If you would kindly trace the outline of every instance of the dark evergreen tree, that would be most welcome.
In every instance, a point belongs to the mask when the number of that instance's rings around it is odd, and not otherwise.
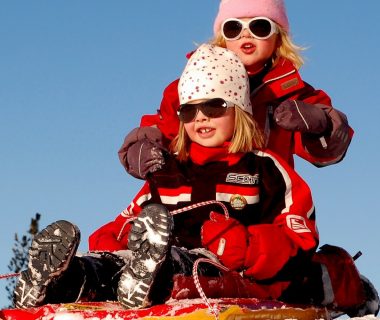
[[[15,243],[12,249],[13,255],[8,266],[11,273],[18,273],[23,270],[27,269],[28,261],[28,251],[34,236],[39,232],[39,222],[41,215],[38,213],[36,213],[35,217],[31,219],[30,225],[26,235],[19,237],[17,233],[15,233]],[[7,307],[13,307],[13,295],[14,289],[18,279],[17,277],[11,277],[7,279],[7,284],[6,289],[7,293],[7,297],[11,304]]]

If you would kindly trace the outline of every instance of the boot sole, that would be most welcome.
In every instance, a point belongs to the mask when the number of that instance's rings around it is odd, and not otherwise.
[[[171,216],[167,209],[161,205],[153,204],[145,207],[134,224],[129,233],[128,248],[133,251],[133,257],[130,264],[126,266],[124,271],[120,279],[118,289],[118,299],[121,304],[128,309],[147,307],[150,303],[148,296],[156,275],[165,258],[168,251],[173,221]]]
[[[29,259],[28,270],[31,275],[31,281],[33,285],[47,285],[51,280],[53,278],[59,275],[68,268],[68,262],[76,252],[80,241],[80,231],[76,226],[67,221],[60,220],[48,226],[35,236],[29,251]]]
[[[46,286],[32,286],[31,281],[28,271],[22,271],[19,278],[14,291],[14,304],[15,308],[24,309],[38,306],[42,305],[42,303],[46,295]]]
[[[64,272],[67,268],[78,247],[80,240],[80,231],[76,226],[67,221],[61,220],[49,225],[35,236],[29,250],[29,257],[28,270],[22,272],[19,280],[15,288],[15,305],[19,308],[26,308],[41,305],[46,294],[46,286],[54,279]]]

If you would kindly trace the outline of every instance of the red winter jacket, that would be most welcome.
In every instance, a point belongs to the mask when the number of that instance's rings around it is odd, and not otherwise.
[[[245,259],[246,274],[257,279],[264,279],[273,277],[298,254],[315,250],[318,244],[318,235],[315,223],[315,214],[310,189],[297,173],[281,159],[269,152],[258,151],[245,154],[228,154],[226,148],[205,148],[193,143],[190,153],[192,161],[182,164],[170,158],[163,169],[157,172],[145,184],[127,209],[112,222],[98,229],[89,239],[90,250],[119,250],[126,249],[131,217],[137,216],[143,207],[150,203],[160,203],[166,206],[169,211],[204,201],[218,200],[227,206],[230,216],[239,221],[246,229],[250,237]],[[174,216],[174,244],[189,249],[201,247],[201,226],[208,220],[210,211],[223,213],[219,205],[210,205],[197,208]],[[215,152],[210,155],[210,149]]]
[[[343,159],[350,143],[353,132],[350,127],[350,139],[343,139],[338,129],[342,122],[348,126],[346,116],[338,110],[332,108],[329,96],[321,90],[317,90],[302,80],[297,70],[289,60],[283,59],[264,76],[262,84],[251,92],[251,98],[253,109],[253,116],[266,136],[267,143],[266,148],[276,153],[292,166],[294,166],[293,154],[296,154],[313,164],[320,167],[336,163]],[[307,103],[316,105],[326,111],[332,119],[333,129],[330,135],[324,137],[328,147],[323,146],[319,137],[285,130],[276,124],[272,118],[274,110],[279,104],[287,99],[296,100],[301,100]],[[179,122],[176,112],[179,106],[179,100],[177,87],[179,78],[167,86],[164,92],[160,107],[156,115],[143,115],[140,126],[157,126],[169,141],[178,134]]]

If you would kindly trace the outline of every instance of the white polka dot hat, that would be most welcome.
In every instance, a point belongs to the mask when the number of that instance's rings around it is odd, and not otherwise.
[[[236,105],[248,113],[252,114],[252,108],[250,98],[249,82],[247,73],[243,64],[235,53],[227,49],[212,45],[206,44],[202,44],[191,56],[182,74],[178,85],[178,89],[180,104],[183,104],[198,100],[206,99],[221,98]]]

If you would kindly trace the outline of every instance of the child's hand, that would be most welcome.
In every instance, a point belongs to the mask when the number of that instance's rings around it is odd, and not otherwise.
[[[124,143],[119,152],[119,157],[121,162],[129,174],[140,179],[145,179],[148,174],[160,170],[165,163],[164,155],[165,149],[162,140],[162,134],[157,128],[151,127],[143,127],[139,128],[136,128],[129,133],[125,139]]]
[[[299,131],[304,133],[321,134],[328,132],[332,129],[332,124],[330,118],[325,111],[315,105],[309,104],[299,100],[286,100],[277,107],[274,112],[274,118],[277,124],[286,130],[295,131]]]
[[[245,260],[248,241],[248,234],[245,226],[235,219],[233,218],[226,219],[224,215],[214,212],[210,212],[210,219],[203,224],[201,231],[201,235],[202,245],[207,249],[216,255],[225,266],[232,270],[236,270],[242,268]]]
[[[296,244],[288,237],[282,228],[274,224],[261,224],[248,227],[249,237],[249,244],[247,249],[247,253],[244,264],[246,268],[244,275],[253,277],[258,280],[268,279],[276,275],[281,268],[289,261],[290,257],[297,255],[298,248]]]
[[[127,154],[128,168],[128,173],[137,178],[141,179],[145,179],[149,173],[155,172],[161,169],[165,163],[163,152],[156,144],[147,139],[138,141],[130,147]]]

